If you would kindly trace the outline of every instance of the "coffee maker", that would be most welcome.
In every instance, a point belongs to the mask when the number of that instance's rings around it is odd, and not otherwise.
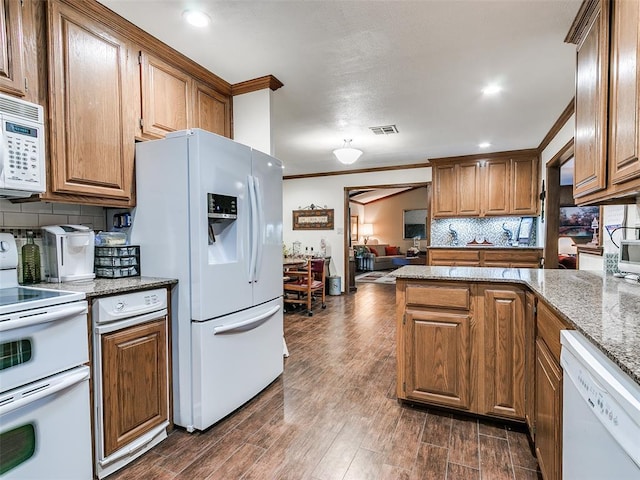
[[[94,279],[94,256],[95,234],[91,228],[81,225],[55,225],[42,227],[44,252],[44,263],[45,279],[50,282],[63,282],[90,279]]]

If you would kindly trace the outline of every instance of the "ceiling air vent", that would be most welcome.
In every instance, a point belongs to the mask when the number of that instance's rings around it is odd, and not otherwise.
[[[385,125],[387,126],[383,126],[369,127],[372,132],[376,135],[386,135],[395,134],[399,133],[397,128],[396,125]]]

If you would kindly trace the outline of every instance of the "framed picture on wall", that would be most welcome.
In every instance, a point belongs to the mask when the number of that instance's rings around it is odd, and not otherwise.
[[[403,239],[413,239],[426,240],[426,233],[427,209],[410,209],[406,210],[403,210]]]
[[[595,225],[597,225],[599,220],[600,207],[586,206],[588,207],[560,207],[559,237],[570,237],[575,245],[585,244],[591,242],[593,238]],[[594,225],[594,219],[596,222]]]
[[[302,210],[293,210],[293,230],[334,230],[334,209],[304,209]]]
[[[354,215],[350,216],[350,228],[351,244],[353,244],[357,243],[358,239],[358,231],[359,219],[358,215]]]

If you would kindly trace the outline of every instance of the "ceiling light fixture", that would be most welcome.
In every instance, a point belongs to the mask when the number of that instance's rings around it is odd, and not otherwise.
[[[353,164],[362,155],[363,151],[351,147],[351,139],[345,139],[343,147],[335,150],[334,149],[333,153],[340,162],[346,165]]]
[[[496,84],[491,84],[489,85],[488,85],[482,89],[482,93],[485,95],[494,95],[502,91],[502,87]]]
[[[478,144],[478,147],[483,149],[488,148],[491,146],[491,143],[487,142],[483,142]]]
[[[209,15],[201,11],[195,10],[185,10],[182,15],[183,17],[190,25],[201,28],[208,26],[211,21],[211,19]]]

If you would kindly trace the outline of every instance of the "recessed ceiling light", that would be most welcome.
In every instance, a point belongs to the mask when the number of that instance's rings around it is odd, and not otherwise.
[[[191,25],[199,28],[206,27],[211,21],[209,15],[201,11],[195,10],[187,10],[182,13],[184,19]]]
[[[496,84],[491,84],[489,85],[488,85],[482,89],[482,93],[485,95],[494,95],[502,91],[502,87]]]
[[[483,149],[488,148],[491,146],[491,143],[487,142],[482,142],[478,144],[478,147]]]

